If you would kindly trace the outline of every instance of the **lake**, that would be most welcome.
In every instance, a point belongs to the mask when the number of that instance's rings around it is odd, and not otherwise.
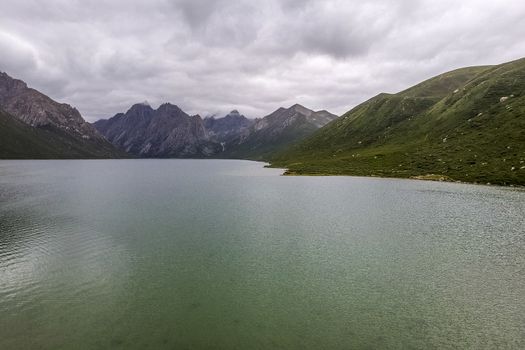
[[[525,191],[509,188],[406,180],[352,177],[283,177],[279,169],[266,169],[262,163],[230,160],[87,160],[83,161],[0,161],[0,349],[470,349],[524,349],[525,341]]]

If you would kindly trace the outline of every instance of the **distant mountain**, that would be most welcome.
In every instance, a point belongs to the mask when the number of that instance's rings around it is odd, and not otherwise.
[[[253,126],[254,120],[246,118],[245,116],[240,114],[237,110],[233,110],[223,118],[208,117],[204,119],[204,125],[208,135],[213,140],[219,142],[228,142],[242,134],[246,133],[252,124]]]
[[[288,167],[290,174],[340,174],[445,179],[498,184],[516,184],[525,185],[525,58],[496,66],[472,67],[455,70],[430,79],[397,94],[381,94],[359,105],[297,145],[273,157],[273,166]]]
[[[295,105],[287,109],[281,108],[263,119],[250,120],[235,110],[221,118],[209,117],[202,120],[200,116],[190,116],[174,105],[167,103],[154,110],[147,104],[136,104],[124,114],[120,113],[109,119],[96,121],[93,125],[114,145],[125,152],[142,157],[203,158],[232,158],[263,159],[310,134],[337,117],[325,111],[314,112],[300,105]]]
[[[156,110],[152,109],[148,104],[135,104],[125,113],[120,113],[107,120],[99,120],[93,124],[113,145],[131,154],[142,157],[167,157],[180,158],[207,157],[220,151],[220,146],[214,142],[210,142],[202,120],[200,116],[190,116],[175,105],[165,103]]]
[[[76,109],[67,104],[61,104],[36,90],[29,88],[25,82],[12,78],[5,73],[0,73],[0,108],[2,112],[2,123],[3,127],[0,153],[2,158],[103,158],[124,156],[124,153],[118,151],[108,142],[88,123],[84,120]]]
[[[324,125],[338,117],[326,111],[321,111],[315,112],[298,104],[288,108],[280,108],[264,118],[255,120],[251,126],[235,138],[230,139],[226,144],[224,152],[220,155],[223,157],[257,159],[267,159],[273,154],[312,134]]]

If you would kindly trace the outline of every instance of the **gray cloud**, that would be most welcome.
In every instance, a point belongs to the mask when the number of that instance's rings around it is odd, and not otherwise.
[[[19,0],[3,3],[0,17],[0,68],[56,99],[77,106],[87,120],[93,121],[125,110],[133,103],[146,100],[155,105],[169,100],[191,113],[207,114],[224,113],[236,107],[251,117],[262,117],[277,108],[298,102],[315,109],[326,109],[339,114],[380,92],[396,92],[433,75],[461,66],[498,63],[525,56],[525,41],[521,40],[525,24],[525,4],[520,0],[485,1],[377,0],[361,1],[339,0],[167,0],[132,1],[73,0]]]

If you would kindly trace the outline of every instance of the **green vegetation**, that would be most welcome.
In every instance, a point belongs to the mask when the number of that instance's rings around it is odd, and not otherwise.
[[[230,140],[225,140],[225,150],[217,157],[226,158],[232,158],[258,160],[266,160],[279,151],[287,149],[293,145],[311,135],[321,127],[338,117],[326,111],[313,111],[299,104],[295,104],[289,108],[280,108],[264,118],[256,120],[246,132],[239,134]]]
[[[393,177],[419,177],[481,183],[525,185],[525,58],[510,63],[494,66],[464,68],[438,76],[397,94],[381,94],[356,107],[300,143],[271,157],[272,166],[289,168],[288,174],[320,175],[351,175]]]
[[[254,131],[245,142],[238,144],[219,155],[223,158],[247,159],[254,160],[263,160],[267,159],[278,150],[286,149],[295,142],[303,139],[315,132],[317,128],[311,124],[306,122],[300,121],[283,129],[277,134],[272,135],[271,130]]]
[[[84,158],[104,158],[127,157],[124,153],[116,151],[109,143],[93,141],[89,142],[78,138],[73,137],[67,133],[55,127],[34,128],[20,121],[14,117],[0,110],[0,159],[61,159]]]

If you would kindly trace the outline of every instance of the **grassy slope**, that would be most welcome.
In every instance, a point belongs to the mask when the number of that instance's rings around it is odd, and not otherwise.
[[[33,128],[4,112],[0,110],[0,159],[60,159],[83,158],[108,158],[125,156],[124,154],[117,151],[108,144],[88,142],[74,138],[59,129],[53,128]]]
[[[464,68],[441,75],[394,95],[381,94],[358,106],[328,125],[300,144],[274,156],[271,165],[288,168],[292,174],[336,174],[396,177],[408,177],[435,174],[454,180],[485,183],[525,185],[525,59],[496,66]],[[500,103],[500,97],[512,95],[505,101]]]
[[[233,146],[229,149],[218,155],[222,158],[251,159],[249,160],[268,160],[272,154],[279,150],[285,149],[289,146],[315,132],[317,128],[310,124],[306,123],[299,123],[286,128],[276,136],[269,136],[265,129],[263,132],[254,132],[245,143]]]

